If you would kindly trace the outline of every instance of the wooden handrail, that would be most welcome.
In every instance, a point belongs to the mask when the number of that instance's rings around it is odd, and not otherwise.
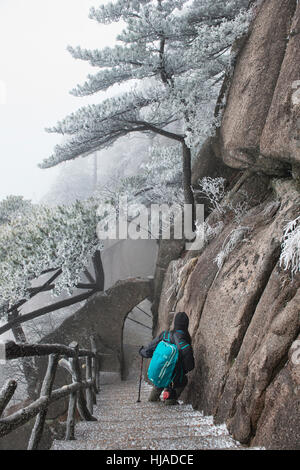
[[[13,380],[8,380],[4,385],[1,391],[0,392],[0,419],[3,412],[13,395],[17,387],[17,382]]]
[[[16,343],[13,341],[9,341],[5,343],[5,359],[7,360],[18,359],[16,358],[35,356],[47,356],[51,354],[55,354],[64,355],[68,357],[74,357],[77,355],[72,348],[64,345],[58,344],[38,344],[20,343]],[[78,357],[95,357],[95,354],[100,354],[93,352],[89,350],[82,349],[78,351]]]
[[[59,358],[58,354],[50,354],[49,359],[48,366],[41,390],[41,397],[44,396],[50,398],[55,377]],[[47,407],[39,412],[33,429],[31,435],[28,446],[28,450],[36,450],[40,441],[43,431],[47,413]]]
[[[91,382],[83,382],[79,383],[75,382],[74,383],[67,385],[53,391],[50,397],[42,396],[26,407],[19,410],[13,414],[7,417],[0,419],[0,438],[8,434],[17,428],[25,424],[38,414],[41,411],[48,408],[50,404],[54,403],[60,399],[80,390],[92,386]]]
[[[69,403],[66,433],[66,440],[74,439],[75,421],[75,414],[76,406],[82,419],[86,421],[98,421],[93,415],[93,406],[96,402],[96,393],[99,393],[99,382],[100,358],[102,354],[97,352],[95,337],[90,337],[92,350],[80,349],[78,344],[74,342],[67,346],[59,344],[29,344],[9,342],[5,343],[6,359],[10,360],[22,357],[37,356],[49,356],[48,366],[42,386],[39,398],[29,405],[6,417],[1,418],[3,412],[12,397],[17,386],[15,381],[9,380],[0,391],[0,438],[10,433],[17,428],[23,425],[36,416],[36,419],[28,445],[28,450],[37,449],[42,436],[49,405],[69,395]],[[71,374],[72,383],[52,391],[58,364],[63,367]],[[82,381],[79,357],[85,358],[86,368],[86,378]]]

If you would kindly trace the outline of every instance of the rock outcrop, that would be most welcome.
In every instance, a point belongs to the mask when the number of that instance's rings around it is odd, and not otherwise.
[[[254,202],[237,223],[234,213],[228,214],[222,231],[194,258],[187,256],[171,263],[164,281],[159,313],[159,330],[169,327],[172,321],[170,310],[186,311],[190,318],[190,330],[193,340],[196,363],[195,370],[191,373],[184,399],[209,415],[213,415],[218,423],[226,422],[233,437],[243,443],[276,448],[299,448],[300,436],[299,402],[300,398],[300,375],[299,366],[291,360],[291,349],[300,332],[300,275],[292,277],[279,266],[280,247],[283,231],[287,221],[295,218],[300,206],[300,195],[293,180],[274,180],[271,188],[266,178],[254,175],[242,185],[240,191],[249,191],[255,184],[260,190],[261,199]],[[226,252],[226,245],[238,235],[221,266],[217,264],[216,257],[221,251]],[[212,213],[207,220],[209,224],[216,215]],[[295,423],[291,428],[291,412]]]
[[[294,143],[290,145],[290,136],[292,129],[289,123],[292,114],[295,123],[296,113],[291,99],[293,91],[292,85],[293,81],[299,79],[299,39],[297,35],[291,37],[292,24],[297,29],[299,5],[296,13],[297,0],[269,0],[263,2],[251,27],[249,36],[238,56],[233,77],[228,94],[226,107],[221,126],[222,154],[225,163],[233,168],[242,169],[254,167],[274,175],[282,175],[289,168],[290,156],[297,153]],[[276,156],[276,161],[269,159]]]
[[[285,161],[291,164],[294,171],[299,170],[300,164],[300,96],[299,92],[300,86],[300,5],[298,1],[297,8],[289,31],[287,47],[281,67],[280,72],[267,118],[262,134],[260,142],[260,150],[262,155],[268,158],[275,159],[275,161]],[[290,1],[291,7],[294,2]]]
[[[199,162],[194,168],[195,173],[202,176],[223,176],[219,158],[236,173],[225,173],[229,183],[229,191],[222,203],[221,210],[210,213],[206,220],[208,229],[204,248],[199,252],[182,253],[180,258],[171,262],[165,276],[159,308],[157,332],[171,326],[174,311],[186,311],[190,319],[190,328],[195,352],[196,366],[190,375],[184,399],[206,414],[213,415],[217,423],[225,422],[234,438],[245,444],[275,449],[300,449],[300,273],[293,275],[280,264],[283,232],[287,223],[299,217],[300,210],[300,4],[295,0],[265,0],[256,3],[255,14],[247,37],[242,41],[232,78],[226,93],[226,104],[218,138],[207,142],[200,153],[204,158],[204,166]],[[207,165],[207,155],[214,155]],[[194,173],[193,182],[197,180]]]

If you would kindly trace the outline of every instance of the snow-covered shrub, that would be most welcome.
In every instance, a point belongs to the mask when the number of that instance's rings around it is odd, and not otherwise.
[[[211,225],[206,221],[204,221],[204,243],[203,247],[210,243],[211,239],[212,240],[220,234],[224,227],[224,225],[223,221],[219,221],[213,225]],[[201,232],[202,232],[202,223],[196,222],[196,237],[199,237]]]
[[[216,210],[219,214],[223,216],[230,211],[233,215],[235,221],[239,226],[243,217],[250,208],[249,201],[249,197],[246,191],[240,190],[238,195],[242,196],[242,199],[236,202],[232,202],[229,198],[225,198],[226,193],[225,188],[226,184],[226,180],[221,177],[213,178],[209,177],[205,177],[197,181],[200,188],[201,189],[194,192],[200,194],[206,198],[209,202],[211,210]]]
[[[220,213],[224,213],[224,208],[222,208],[220,202],[224,198],[225,194],[225,188],[226,180],[221,177],[213,178],[209,177],[205,177],[197,181],[200,189],[194,192],[203,195],[209,202],[211,210],[216,209]]]
[[[293,276],[294,275],[300,272],[300,216],[295,219],[291,221],[285,226],[284,230],[284,234],[282,240],[281,248],[280,265],[286,270],[290,269]]]
[[[221,220],[214,225],[210,225],[209,223],[205,222],[204,225],[205,243],[209,243],[209,242],[220,234],[224,227],[224,224]]]
[[[225,213],[227,211],[232,212],[235,221],[239,226],[241,223],[241,221],[244,216],[250,208],[249,201],[249,197],[246,191],[240,189],[239,194],[239,195],[242,199],[234,203],[230,200],[226,201],[226,203],[222,206]]]

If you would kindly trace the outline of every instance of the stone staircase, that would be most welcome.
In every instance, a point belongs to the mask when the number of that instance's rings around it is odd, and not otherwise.
[[[211,417],[204,417],[201,412],[193,410],[191,406],[183,404],[167,407],[163,402],[153,403],[147,401],[151,386],[144,382],[142,385],[141,402],[137,403],[138,384],[136,380],[122,381],[115,383],[109,383],[102,385],[97,404],[93,414],[99,420],[95,422],[81,422],[77,424],[75,433],[76,441],[53,441],[52,450],[193,450],[216,449],[243,449],[241,445],[233,440],[229,435],[225,425],[215,426]]]

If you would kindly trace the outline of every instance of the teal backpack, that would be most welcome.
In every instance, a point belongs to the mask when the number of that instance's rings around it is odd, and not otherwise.
[[[167,331],[168,332],[164,332],[163,338],[158,344],[153,354],[148,370],[148,379],[158,388],[165,388],[169,386],[172,381],[174,377],[174,373],[176,364],[179,357],[179,350],[177,344],[172,344],[171,342],[173,339],[177,343],[175,336],[171,335],[171,333]]]

